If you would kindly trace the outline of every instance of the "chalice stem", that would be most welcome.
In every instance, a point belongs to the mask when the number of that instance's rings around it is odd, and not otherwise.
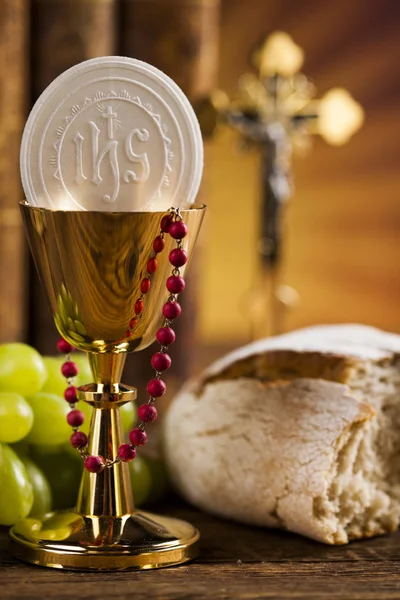
[[[108,517],[112,516],[119,517],[130,514],[134,511],[134,505],[128,464],[117,460],[118,448],[124,441],[120,412],[120,406],[128,401],[132,401],[136,395],[135,389],[120,385],[120,381],[126,357],[126,353],[89,353],[89,360],[95,384],[81,386],[78,391],[78,398],[88,403],[93,407],[87,451],[89,455],[103,456],[109,465],[99,473],[90,473],[84,468],[77,503],[77,512],[85,516]]]

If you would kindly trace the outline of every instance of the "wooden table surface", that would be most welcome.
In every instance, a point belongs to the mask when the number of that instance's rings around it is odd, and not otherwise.
[[[184,518],[197,525],[202,535],[202,555],[191,564],[153,571],[108,573],[78,573],[35,567],[19,563],[7,553],[7,533],[4,528],[0,535],[0,600],[95,600],[178,599],[249,600],[278,599],[371,600],[400,599],[400,531],[392,535],[339,547],[326,546],[288,533],[247,527],[218,519],[176,502],[158,511]]]

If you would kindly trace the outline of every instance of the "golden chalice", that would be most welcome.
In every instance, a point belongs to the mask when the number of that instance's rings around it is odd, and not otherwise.
[[[118,459],[118,448],[124,442],[119,409],[121,405],[136,398],[136,390],[120,382],[127,353],[141,350],[152,343],[163,320],[162,308],[169,295],[165,284],[172,268],[167,256],[176,246],[175,240],[166,235],[164,251],[157,256],[158,263],[137,324],[129,328],[154,240],[159,234],[163,212],[109,212],[52,210],[21,203],[21,210],[28,240],[41,280],[48,296],[56,325],[61,335],[75,347],[88,353],[94,381],[79,388],[79,398],[93,406],[87,449],[88,455],[103,456],[108,465],[97,473],[84,470],[75,511],[47,514],[42,521],[28,518],[15,525],[10,532],[12,554],[25,561],[49,567],[80,570],[105,570],[146,569],[179,564],[192,558],[197,554],[198,531],[191,525],[181,520],[158,516],[135,509],[129,476],[128,463]],[[180,242],[190,259],[205,212],[205,206],[194,205],[179,212],[188,229],[188,235]],[[187,263],[179,271],[184,274]]]

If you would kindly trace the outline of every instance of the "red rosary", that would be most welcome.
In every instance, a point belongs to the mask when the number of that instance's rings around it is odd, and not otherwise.
[[[185,282],[180,273],[180,267],[184,266],[188,259],[187,254],[182,246],[182,239],[187,235],[188,229],[182,219],[179,209],[171,208],[168,214],[163,216],[160,223],[160,231],[153,243],[153,253],[147,263],[147,272],[140,285],[141,294],[135,303],[135,315],[131,318],[125,337],[129,338],[142,315],[145,303],[145,297],[151,287],[151,279],[157,269],[157,255],[161,253],[165,246],[165,233],[177,241],[177,247],[170,252],[169,261],[173,267],[172,274],[165,283],[170,295],[162,310],[165,319],[162,327],[157,331],[156,338],[160,345],[160,350],[152,356],[151,364],[155,371],[155,377],[148,382],[147,389],[149,396],[148,402],[138,407],[139,425],[130,431],[129,436],[130,443],[121,444],[118,450],[118,456],[113,460],[107,460],[101,456],[88,455],[86,451],[88,440],[86,435],[78,429],[84,423],[84,414],[75,407],[78,401],[76,388],[73,384],[74,378],[78,373],[78,366],[70,359],[70,354],[74,349],[72,345],[61,337],[56,346],[60,352],[66,354],[66,359],[61,368],[61,372],[66,379],[68,386],[64,393],[65,400],[69,403],[71,410],[67,416],[67,422],[73,429],[70,441],[72,446],[79,450],[84,459],[84,466],[89,472],[96,473],[119,462],[127,462],[133,460],[136,455],[136,447],[144,445],[147,441],[146,427],[148,423],[154,422],[158,415],[154,403],[166,392],[166,385],[162,378],[162,373],[171,366],[171,358],[167,352],[168,348],[175,340],[175,333],[171,326],[172,322],[181,315],[181,306],[177,301],[178,295],[185,289]]]

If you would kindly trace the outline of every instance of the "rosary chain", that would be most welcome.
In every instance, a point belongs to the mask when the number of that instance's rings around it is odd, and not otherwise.
[[[175,335],[171,327],[173,320],[180,315],[181,309],[177,301],[179,293],[184,290],[185,284],[179,266],[183,266],[187,261],[187,255],[183,248],[182,239],[187,235],[187,228],[183,221],[180,209],[172,207],[161,220],[159,233],[153,244],[153,252],[147,263],[147,271],[142,280],[140,288],[141,292],[135,304],[135,316],[131,319],[125,336],[130,337],[133,329],[141,319],[144,306],[145,297],[151,286],[151,280],[157,268],[157,256],[165,246],[164,237],[174,223],[184,223],[181,227],[175,228],[173,237],[177,241],[175,251],[179,253],[176,258],[172,258],[174,250],[170,252],[169,260],[173,266],[172,275],[167,281],[167,289],[171,292],[163,309],[164,319],[162,327],[157,333],[157,337],[160,332],[167,331],[168,335],[160,345],[159,356],[164,354],[165,360],[161,364],[165,368],[155,368],[154,379],[148,383],[149,398],[147,403],[139,407],[139,411],[147,406],[151,407],[152,411],[143,412],[147,417],[142,419],[137,427],[130,432],[130,440],[136,439],[139,434],[138,443],[122,444],[118,450],[118,455],[113,459],[91,456],[87,450],[87,436],[78,430],[84,419],[83,414],[79,411],[74,416],[76,422],[71,425],[73,432],[71,439],[72,446],[76,447],[85,463],[85,467],[91,472],[99,472],[105,468],[109,468],[117,464],[131,460],[136,456],[136,445],[142,445],[147,442],[146,425],[158,418],[156,409],[152,408],[158,397],[164,394],[166,387],[162,379],[162,372],[170,367],[171,359],[167,353],[169,344],[175,339]],[[75,411],[78,400],[74,385],[76,376],[78,372],[77,366],[72,362],[70,353],[74,348],[62,338],[58,344],[59,349],[67,347],[66,360],[62,367],[63,374],[65,365],[71,365],[70,372],[66,378],[67,388],[64,395],[69,404],[71,411]],[[171,317],[166,316],[164,308],[174,306],[174,310]],[[174,285],[172,292],[168,283],[171,278]],[[68,422],[73,421],[69,412]]]

